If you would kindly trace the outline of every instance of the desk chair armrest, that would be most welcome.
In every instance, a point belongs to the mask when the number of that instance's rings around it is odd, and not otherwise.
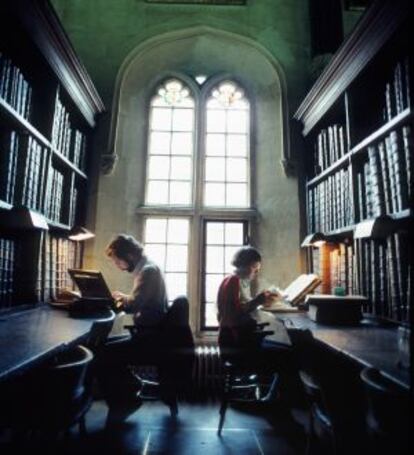
[[[256,329],[259,330],[263,330],[264,328],[265,327],[270,325],[270,323],[268,322],[264,322],[262,323],[257,323],[256,325]]]
[[[125,327],[123,328],[129,331],[131,335],[135,334],[137,332],[137,328],[136,325],[132,324],[133,325],[126,325],[122,326]]]
[[[274,331],[266,331],[262,330],[264,331],[257,331],[253,332],[257,339],[261,340],[267,336],[269,335],[273,335],[274,333]]]

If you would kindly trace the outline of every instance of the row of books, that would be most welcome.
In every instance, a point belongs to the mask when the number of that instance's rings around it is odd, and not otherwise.
[[[46,181],[47,163],[47,154],[44,147],[40,144],[31,136],[23,136],[21,155],[26,157],[23,185],[22,189],[21,204],[27,207],[40,212],[43,210],[43,201]]]
[[[80,131],[74,128],[71,123],[69,111],[65,107],[60,98],[60,90],[58,89],[56,93],[55,106],[52,129],[51,140],[52,146],[68,159],[72,161],[77,167],[84,169],[86,142],[86,136]]]
[[[72,159],[73,163],[81,170],[85,170],[86,148],[86,136],[78,130],[74,130],[74,139]]]
[[[10,204],[14,203],[16,181],[19,146],[19,136],[16,131],[0,132],[0,199]]]
[[[75,186],[72,188],[70,201],[69,218],[69,225],[71,226],[75,226],[76,224],[77,203],[78,201],[78,191],[76,187]]]
[[[331,250],[329,254],[330,274],[330,280],[331,292],[333,292],[335,288],[340,288],[344,290],[346,294],[356,294],[356,291],[355,262],[354,248],[352,243],[347,244],[341,243]]]
[[[18,114],[28,120],[30,116],[32,99],[32,89],[19,67],[14,64],[10,58],[0,51],[0,98],[10,105]]]
[[[413,267],[409,260],[409,233],[399,232],[391,235],[384,239],[356,239],[353,244],[326,244],[320,248],[313,248],[312,253],[312,262],[313,272],[322,278],[322,283],[315,292],[325,294],[332,294],[337,287],[343,288],[346,294],[352,294],[363,295],[369,299],[364,311],[379,316],[407,323],[410,319],[410,302],[412,301]]]
[[[401,130],[393,131],[382,141],[375,145],[368,147],[368,160],[356,174],[357,192],[359,212],[358,216],[359,220],[367,219],[387,214],[396,213],[410,207],[412,195],[412,188],[413,142],[411,126],[403,126]]]
[[[387,122],[410,106],[410,85],[409,81],[410,75],[410,62],[408,57],[405,57],[404,60],[398,62],[394,68],[392,74],[390,74],[390,79],[385,85],[385,95],[384,120]]]
[[[48,219],[59,223],[63,221],[62,218],[62,204],[63,200],[64,180],[64,175],[59,171],[53,167],[49,167],[48,187],[46,199],[46,207],[45,214]]]
[[[50,234],[46,234],[45,240],[42,253],[43,267],[42,281],[43,285],[43,299],[46,301],[55,300],[59,291],[66,288],[73,288],[72,282],[67,272],[68,268],[75,268],[80,266],[80,251],[78,251],[76,243],[67,239],[58,237]]]
[[[409,261],[409,243],[408,234],[396,233],[387,237],[386,241],[381,241],[369,239],[355,240],[358,260],[358,292],[368,297],[370,304],[369,311],[376,315],[393,319],[399,321],[410,322],[410,303],[412,299],[412,284],[413,274],[412,265]]]
[[[14,287],[15,256],[15,249],[16,251],[15,241],[8,239],[0,238],[0,309],[10,307],[13,301]]]
[[[327,168],[346,154],[348,150],[345,131],[343,125],[335,124],[324,129],[321,129],[315,141],[314,156],[314,162],[315,166],[314,170],[314,174],[317,175]]]
[[[354,221],[353,216],[352,197],[349,178],[349,169],[345,168],[340,170],[323,181],[314,187],[309,188],[307,192],[307,212],[308,232],[327,232],[347,226],[352,225]]]
[[[22,205],[43,214],[52,221],[74,225],[76,218],[78,191],[77,187],[66,188],[65,178],[63,173],[50,164],[50,153],[31,135],[20,135],[15,131],[7,131],[0,134],[0,199],[12,205]],[[68,213],[63,213],[63,197],[66,190],[70,191],[71,195]],[[18,179],[18,173],[22,176]]]

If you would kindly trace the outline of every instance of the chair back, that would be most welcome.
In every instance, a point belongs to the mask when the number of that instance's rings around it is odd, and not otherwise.
[[[168,376],[170,381],[174,382],[177,389],[191,381],[192,370],[195,354],[195,345],[193,336],[189,322],[189,303],[187,297],[181,296],[175,299],[168,310],[163,327],[163,351],[162,374],[164,377]]]
[[[186,296],[179,296],[174,300],[169,308],[166,316],[165,325],[168,327],[178,327],[189,326],[189,302]]]
[[[47,390],[47,395],[60,402],[70,401],[82,395],[84,391],[84,386],[87,369],[94,357],[92,352],[84,346],[79,345],[74,348],[64,351],[56,356],[52,364],[45,372],[44,381],[44,386]]]
[[[366,392],[368,408],[367,421],[370,430],[381,435],[393,437],[399,440],[408,438],[410,417],[410,399],[409,392],[404,390],[395,383],[381,374],[381,372],[373,368],[365,368],[361,373],[361,378]]]
[[[115,318],[115,313],[111,310],[109,310],[107,315],[101,318],[95,320],[91,329],[86,343],[87,347],[94,351],[104,344],[113,326]]]

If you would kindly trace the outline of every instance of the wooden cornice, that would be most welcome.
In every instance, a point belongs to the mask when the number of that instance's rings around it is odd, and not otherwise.
[[[41,52],[63,86],[88,123],[94,127],[96,114],[103,112],[105,107],[93,83],[84,66],[79,59],[66,33],[49,0],[14,0],[12,8],[16,11],[24,28]]]
[[[302,123],[303,127],[302,134],[307,135],[319,120],[335,102],[364,68],[374,57],[392,35],[408,16],[409,4],[408,0],[376,0],[360,20],[351,34],[334,55],[330,62],[309,92],[295,113],[294,118]]]

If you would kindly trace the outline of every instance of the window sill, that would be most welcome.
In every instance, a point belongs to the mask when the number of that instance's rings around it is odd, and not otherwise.
[[[198,210],[193,207],[177,206],[141,206],[136,208],[136,214],[145,215],[163,215],[186,216],[193,216],[197,214],[204,218],[214,218],[237,219],[254,219],[260,217],[258,212],[255,208],[250,208],[204,207]]]
[[[218,341],[218,331],[208,330],[204,331],[198,331],[194,336],[196,344],[204,344],[202,343],[211,344],[216,344]]]
[[[136,209],[136,214],[149,214],[153,215],[156,214],[167,215],[171,214],[176,215],[194,215],[195,211],[193,207],[177,206],[141,206]]]

